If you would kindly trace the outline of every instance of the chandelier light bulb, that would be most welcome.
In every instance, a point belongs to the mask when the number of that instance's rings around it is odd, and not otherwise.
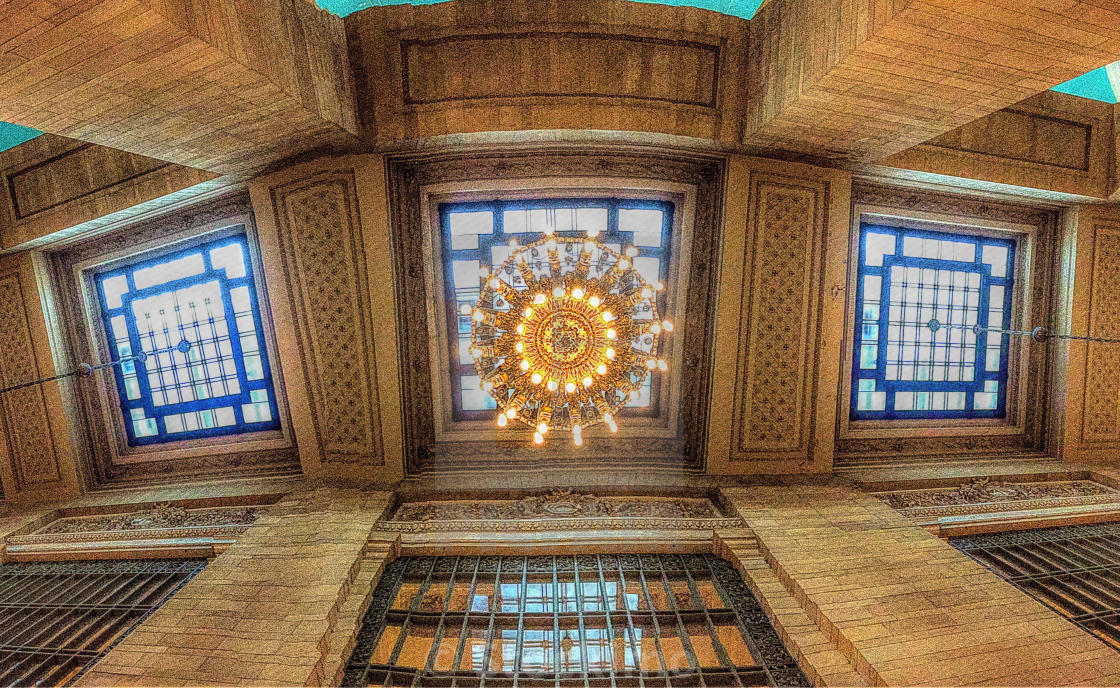
[[[511,249],[515,249],[519,246],[518,242],[516,238],[511,238],[508,243],[508,245]]]
[[[465,316],[471,314],[472,310],[471,306],[465,303],[460,306],[459,310],[460,314]]]
[[[600,229],[596,228],[589,228],[586,233],[588,237],[595,239],[600,233]]]
[[[479,274],[481,278],[485,279],[490,276],[490,270],[485,266],[481,266],[479,269]]]
[[[662,323],[662,328],[667,332],[672,332],[674,327],[672,322],[668,320],[664,320]]]
[[[659,357],[659,338],[671,329],[659,316],[654,287],[632,268],[631,260],[640,253],[633,245],[621,253],[595,240],[601,230],[587,230],[587,238],[564,236],[554,231],[523,247],[512,241],[509,257],[502,265],[484,271],[482,289],[474,306],[460,307],[460,314],[469,315],[472,324],[469,348],[484,390],[496,401],[500,411],[496,422],[501,429],[518,419],[539,446],[548,432],[570,431],[576,447],[583,445],[582,430],[601,423],[617,432],[619,411],[627,402],[637,400],[650,372],[666,364]],[[521,275],[517,287],[498,275]]]
[[[664,285],[663,282],[659,281],[657,282],[656,282],[654,286],[655,290],[660,291],[664,289]]]
[[[659,359],[657,362],[657,366],[659,370],[664,372],[668,370],[668,366],[666,361]]]

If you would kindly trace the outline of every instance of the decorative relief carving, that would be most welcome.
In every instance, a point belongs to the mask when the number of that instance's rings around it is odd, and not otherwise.
[[[59,481],[61,477],[54,446],[49,415],[42,386],[36,385],[4,394],[3,400],[4,424],[6,430],[9,451],[17,484],[23,487]],[[0,386],[10,386],[40,378],[28,320],[20,275],[15,273],[0,279],[0,354]]]
[[[743,349],[740,354],[736,451],[754,457],[754,452],[807,452],[806,404],[806,384],[814,368],[810,355],[815,311],[813,304],[814,288],[815,241],[819,234],[821,190],[769,178],[752,184],[750,244],[743,264],[751,266],[751,274],[746,282],[742,301],[750,307],[743,315]]]
[[[878,493],[874,495],[898,511],[923,507],[941,507],[959,505],[971,505],[1071,498],[1107,496],[1111,500],[1120,500],[1120,491],[1090,480],[1047,482],[1007,483],[993,481],[989,478],[979,478],[968,484],[953,487]]]
[[[1055,481],[1020,483],[1005,483],[982,478],[968,484],[952,487],[872,493],[879,499],[907,517],[924,520],[951,517],[1102,505],[1110,509],[1120,506],[1120,491],[1090,480]]]
[[[555,492],[513,500],[461,500],[414,502],[400,505],[389,520],[378,524],[385,530],[409,532],[453,531],[530,531],[596,528],[656,529],[662,528],[705,529],[743,526],[741,519],[724,517],[710,500],[705,498],[675,498],[604,496],[576,493],[569,491]]]
[[[352,175],[321,176],[294,188],[274,190],[281,227],[281,242],[289,288],[294,296],[301,351],[310,382],[315,421],[324,463],[355,463],[381,458],[377,411],[376,361],[370,323],[366,268]]]
[[[1092,382],[1085,386],[1082,429],[1085,442],[1120,441],[1120,347],[1088,343],[1086,371]],[[1120,337],[1120,229],[1097,225],[1095,229],[1089,328],[1090,336],[1112,338]]]
[[[207,526],[248,525],[255,523],[260,514],[260,508],[254,507],[198,509],[187,509],[165,503],[150,509],[129,513],[98,516],[82,516],[61,518],[40,529],[36,534],[81,533],[103,531],[127,531]]]

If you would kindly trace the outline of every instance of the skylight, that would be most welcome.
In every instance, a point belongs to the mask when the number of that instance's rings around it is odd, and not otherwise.
[[[1089,72],[1052,88],[1052,90],[1112,104],[1116,104],[1120,99],[1120,61]]]
[[[677,6],[687,6],[710,10],[745,19],[751,19],[765,0],[631,0],[637,2]],[[450,0],[315,0],[320,7],[342,17],[372,7],[409,4],[414,5],[427,5],[445,2]]]
[[[7,150],[36,137],[42,134],[40,131],[30,128],[6,122],[0,122],[0,151]]]

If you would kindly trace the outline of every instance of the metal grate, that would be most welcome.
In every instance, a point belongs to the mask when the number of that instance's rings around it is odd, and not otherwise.
[[[345,676],[345,686],[548,687],[800,686],[809,684],[739,574],[729,563],[710,555],[585,555],[577,556],[499,557],[423,557],[398,559],[387,567],[375,590]]]
[[[949,539],[956,548],[1115,648],[1120,649],[1120,524],[1071,526],[1048,529],[971,536]]]
[[[205,566],[206,559],[8,564],[0,566],[0,685],[59,686],[71,682],[94,663]]]

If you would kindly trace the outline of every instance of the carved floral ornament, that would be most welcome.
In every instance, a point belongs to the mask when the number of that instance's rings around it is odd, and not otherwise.
[[[656,529],[660,528],[705,529],[742,526],[740,519],[725,517],[709,499],[630,496],[600,496],[578,493],[568,490],[527,497],[517,500],[453,500],[404,503],[397,508],[390,519],[381,523],[382,529],[409,532],[511,530],[533,531],[584,528],[627,528]]]
[[[1089,480],[1009,483],[994,481],[989,478],[979,478],[967,484],[952,487],[875,493],[876,497],[895,509],[911,515],[915,515],[963,508],[967,511],[989,511],[993,508],[1030,508],[1087,503],[1120,502],[1120,492],[1108,486]],[[998,507],[986,508],[991,505],[1003,505]]]

